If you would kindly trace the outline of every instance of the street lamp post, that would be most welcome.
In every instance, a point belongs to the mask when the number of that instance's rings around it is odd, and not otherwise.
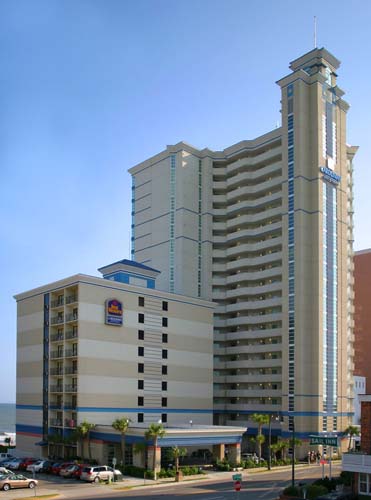
[[[292,487],[296,486],[295,485],[295,424],[294,417],[292,417]]]
[[[269,421],[268,440],[268,470],[271,470],[271,430],[272,416],[270,413],[269,417]]]

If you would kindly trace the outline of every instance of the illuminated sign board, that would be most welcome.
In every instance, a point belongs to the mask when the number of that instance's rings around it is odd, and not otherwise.
[[[323,167],[320,167],[320,170],[323,175],[324,179],[332,183],[338,185],[341,180],[341,176],[340,176],[331,170],[330,168],[321,166]]]
[[[123,324],[123,307],[121,302],[116,299],[108,299],[105,303],[105,324],[109,325],[120,326]]]
[[[337,447],[338,445],[338,439],[336,436],[332,437],[318,436],[310,436],[310,445],[321,445]]]

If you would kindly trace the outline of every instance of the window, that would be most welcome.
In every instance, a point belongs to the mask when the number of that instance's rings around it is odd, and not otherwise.
[[[164,311],[168,311],[168,302],[166,301],[162,301],[162,310]]]
[[[167,407],[167,399],[168,398],[164,397],[162,399],[162,407]]]
[[[138,389],[142,390],[143,388],[144,390],[144,380],[138,380]]]
[[[138,322],[140,323],[144,323],[144,315],[143,313],[139,313],[138,316]]]
[[[138,423],[143,423],[144,421],[144,414],[142,413],[138,413],[137,418]]]
[[[163,333],[162,336],[162,342],[164,343],[168,343],[168,335],[167,333]]]
[[[138,373],[144,373],[144,364],[142,363],[138,363]]]
[[[162,352],[162,359],[167,359],[168,357],[168,353],[167,349],[163,349]]]
[[[167,423],[167,414],[161,414],[161,419],[162,423]]]
[[[168,325],[168,318],[164,317],[162,319],[162,325],[163,327],[167,327]]]
[[[168,366],[164,365],[162,367],[162,373],[163,375],[167,375],[168,371],[167,367]]]
[[[144,400],[143,396],[138,396],[138,406],[143,406],[144,404]]]
[[[144,330],[138,330],[138,339],[140,340],[144,340]]]
[[[138,356],[144,356],[144,347],[142,346],[138,346]]]
[[[163,391],[167,391],[167,381],[162,381],[162,389]]]
[[[138,305],[142,307],[144,307],[144,297],[140,297],[139,295],[138,300]]]

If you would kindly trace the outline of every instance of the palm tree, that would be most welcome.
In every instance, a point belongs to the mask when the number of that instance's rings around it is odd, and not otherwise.
[[[349,436],[348,451],[350,451],[352,442],[352,438],[355,436],[359,436],[360,432],[358,427],[351,425],[350,425],[344,430],[344,434],[346,434]]]
[[[170,453],[171,457],[175,460],[175,464],[176,470],[177,476],[179,472],[179,461],[180,457],[184,457],[187,453],[187,450],[184,448],[180,448],[177,446],[176,446],[172,448]]]
[[[251,415],[251,420],[256,423],[258,424],[258,433],[256,439],[256,440],[258,447],[258,453],[259,463],[260,465],[261,457],[261,447],[264,442],[265,438],[262,434],[262,429],[263,425],[265,425],[269,424],[270,415],[261,414],[257,414],[255,413]]]
[[[121,434],[121,448],[122,462],[124,468],[125,466],[125,440],[127,431],[131,421],[129,418],[121,417],[123,418],[118,418],[112,423],[112,427]]]
[[[90,423],[85,420],[79,424],[76,428],[76,434],[81,440],[81,446],[82,456],[84,455],[83,450],[83,444],[86,439],[88,442],[88,450],[89,460],[91,460],[91,454],[90,437],[90,433],[96,426],[96,424]]]
[[[156,451],[158,443],[158,439],[164,437],[166,433],[166,432],[162,424],[163,423],[151,423],[147,431],[145,433],[145,438],[148,440],[152,440],[153,442],[154,449],[153,454],[153,462],[154,480],[156,481],[157,477],[156,470]]]

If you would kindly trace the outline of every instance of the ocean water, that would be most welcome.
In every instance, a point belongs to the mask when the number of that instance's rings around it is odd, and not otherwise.
[[[16,409],[16,405],[14,404],[0,403],[0,432],[15,432]]]

